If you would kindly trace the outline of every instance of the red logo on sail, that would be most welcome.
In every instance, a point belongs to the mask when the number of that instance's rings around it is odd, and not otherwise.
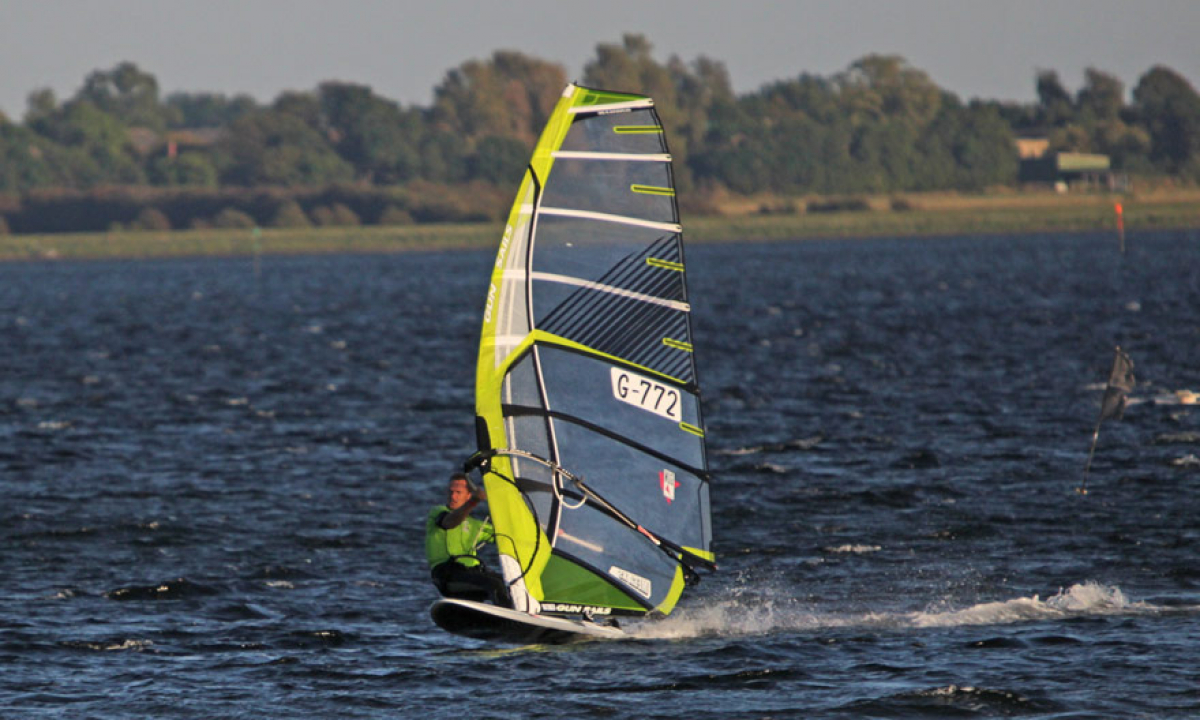
[[[674,472],[669,470],[664,469],[659,474],[660,485],[664,497],[669,505],[675,498],[675,489],[681,484],[676,481]]]

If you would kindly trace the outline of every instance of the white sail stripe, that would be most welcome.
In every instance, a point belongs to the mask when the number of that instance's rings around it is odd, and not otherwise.
[[[660,222],[604,213],[580,210],[542,206],[539,214],[546,215],[595,220],[612,223],[644,227],[672,232],[682,232],[682,226],[678,224]]]
[[[596,553],[603,553],[605,548],[597,544],[588,541],[573,535],[571,535],[560,529],[557,534],[557,537],[579,545],[588,549]]]
[[[653,100],[649,98],[640,100],[599,105],[578,106],[572,107],[567,111],[571,114],[596,114],[620,110],[627,110],[647,108],[653,107]]]
[[[647,154],[569,151],[554,151],[551,156],[557,159],[573,159],[596,160],[623,161],[668,162],[672,162],[672,156],[668,154]]]
[[[523,342],[528,335],[499,335],[493,337],[495,346],[500,347],[505,347],[509,348],[518,346]]]
[[[671,300],[571,276],[536,271],[531,274],[531,279],[565,284],[611,294],[665,307],[683,312],[690,312],[690,304],[682,302]],[[505,279],[523,280],[526,276],[523,270],[507,270],[503,273]],[[522,337],[515,342],[507,343],[513,346],[519,342]],[[507,336],[505,340],[510,340],[516,336]],[[499,336],[496,344],[500,344]]]

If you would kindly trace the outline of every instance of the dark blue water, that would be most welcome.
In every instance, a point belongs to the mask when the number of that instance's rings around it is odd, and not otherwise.
[[[521,648],[490,647],[439,632],[426,616],[433,597],[422,554],[422,521],[449,472],[472,450],[473,364],[491,252],[264,258],[259,276],[248,259],[0,265],[0,718],[357,718],[1198,717],[1200,702],[1200,410],[1181,390],[1200,391],[1200,234],[1132,235],[1124,258],[1111,237],[1087,235],[843,241],[691,247],[688,258],[712,459],[715,548],[722,566],[666,620],[628,642]],[[1124,419],[1103,425],[1086,496],[1077,493],[1102,390],[1117,343],[1132,356],[1139,383]]]

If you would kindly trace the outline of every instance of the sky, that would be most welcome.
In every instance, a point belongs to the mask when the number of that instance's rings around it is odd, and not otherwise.
[[[1053,69],[1070,92],[1083,85],[1085,68],[1093,67],[1122,79],[1128,93],[1154,65],[1166,65],[1200,87],[1200,0],[679,0],[504,0],[33,0],[0,0],[0,111],[15,121],[23,117],[29,92],[50,87],[60,100],[73,96],[89,73],[129,61],[156,77],[163,97],[173,92],[246,93],[265,103],[290,90],[311,90],[327,79],[359,83],[406,106],[429,106],[447,71],[471,59],[487,59],[497,50],[512,50],[564,65],[569,79],[578,79],[600,43],[619,43],[624,33],[641,33],[652,43],[656,60],[709,58],[723,62],[739,95],[805,73],[829,77],[870,53],[898,55],[958,97],[1034,102],[1036,73]]]

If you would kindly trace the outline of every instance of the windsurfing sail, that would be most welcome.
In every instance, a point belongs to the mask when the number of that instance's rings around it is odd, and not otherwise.
[[[1083,481],[1077,491],[1081,494],[1087,494],[1087,480],[1102,423],[1106,420],[1113,418],[1120,419],[1123,415],[1128,394],[1133,390],[1135,382],[1133,361],[1119,346],[1115,348],[1113,364],[1102,400],[1099,416],[1096,423],[1084,473]]]
[[[1098,424],[1110,418],[1120,419],[1123,415],[1128,394],[1133,390],[1135,379],[1133,371],[1134,367],[1133,363],[1129,356],[1116,346],[1113,364],[1102,401]]]
[[[652,98],[568,85],[549,119],[522,182],[502,236],[486,298],[477,369],[476,399],[478,452],[472,463],[481,465],[504,574],[513,589],[516,608],[534,612],[587,615],[670,613],[698,567],[712,568],[709,477],[694,355],[683,243],[670,155]]]

